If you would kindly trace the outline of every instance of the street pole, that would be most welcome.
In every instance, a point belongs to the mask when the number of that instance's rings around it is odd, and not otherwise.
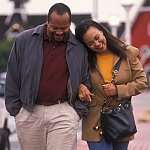
[[[130,3],[126,3],[122,4],[122,6],[125,10],[126,14],[125,29],[125,41],[128,42],[126,43],[130,45],[131,43],[131,22],[129,14],[131,9],[133,5],[131,2]]]
[[[119,25],[120,25],[120,21],[118,16],[116,15],[112,15],[111,17],[110,15],[108,22],[111,29],[111,33],[115,36],[117,37],[117,33]]]
[[[93,20],[98,21],[98,0],[93,0],[93,11],[92,16]]]

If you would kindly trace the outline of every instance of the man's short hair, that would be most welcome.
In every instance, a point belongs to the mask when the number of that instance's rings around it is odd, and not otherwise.
[[[54,12],[55,12],[59,15],[64,15],[62,14],[68,13],[69,15],[70,21],[71,23],[71,12],[70,8],[66,5],[62,3],[58,3],[54,4],[49,10],[48,15],[48,23],[50,20],[50,15]]]

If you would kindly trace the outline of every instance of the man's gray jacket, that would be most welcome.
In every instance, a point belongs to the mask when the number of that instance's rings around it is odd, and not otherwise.
[[[35,28],[27,30],[21,33],[16,39],[13,45],[9,58],[8,62],[6,79],[5,92],[5,100],[6,108],[10,115],[15,116],[19,112],[21,107],[23,107],[31,113],[37,97],[39,86],[41,72],[43,60],[43,38],[44,24],[38,26]],[[70,32],[69,35],[68,44],[67,42],[66,58],[68,66],[70,76],[68,82],[68,97],[69,97],[68,101],[72,107],[76,110],[80,117],[86,116],[88,110],[88,106],[87,102],[83,102],[78,98],[77,93],[78,88],[80,83],[84,84],[90,88],[89,77],[88,63],[87,58],[87,53],[85,48],[80,42],[76,40],[75,36]]]

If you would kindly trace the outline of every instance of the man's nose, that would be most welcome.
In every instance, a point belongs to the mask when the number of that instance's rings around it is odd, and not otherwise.
[[[58,35],[62,35],[63,33],[63,31],[56,31],[55,33]]]

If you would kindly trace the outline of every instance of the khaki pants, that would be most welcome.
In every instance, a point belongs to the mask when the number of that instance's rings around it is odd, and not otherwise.
[[[15,118],[17,134],[21,150],[76,150],[77,148],[77,134],[79,119],[79,117],[74,109],[66,102],[65,103],[49,106],[35,105],[33,109],[33,113],[28,112],[28,111],[23,108],[22,108]]]

